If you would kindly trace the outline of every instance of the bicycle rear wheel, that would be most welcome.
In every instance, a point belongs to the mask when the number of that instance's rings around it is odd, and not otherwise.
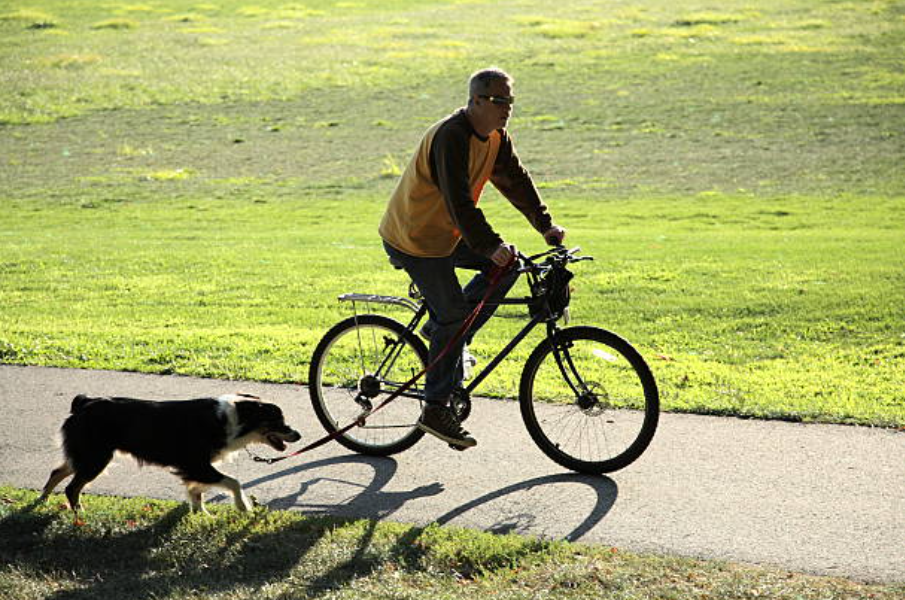
[[[377,407],[386,397],[425,368],[429,354],[423,342],[396,320],[381,315],[367,314],[345,319],[329,330],[320,341],[313,355],[309,370],[309,382],[312,405],[320,422],[329,433],[334,433],[365,415],[369,409]],[[422,387],[414,386],[373,415],[365,416],[363,423],[336,438],[340,444],[359,453],[384,456],[404,451],[421,439],[425,433],[416,427],[422,411]]]
[[[659,395],[653,375],[642,357],[627,341],[613,333],[596,327],[571,327],[559,331],[554,338],[542,341],[529,357],[522,374],[519,396],[522,417],[532,438],[541,450],[556,463],[580,473],[599,474],[623,468],[640,457],[652,440],[659,419]]]

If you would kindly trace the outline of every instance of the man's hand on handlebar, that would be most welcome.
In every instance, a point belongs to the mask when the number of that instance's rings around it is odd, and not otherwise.
[[[547,244],[551,246],[562,246],[566,234],[566,230],[559,226],[554,225],[542,234]]]
[[[490,257],[494,264],[500,267],[504,267],[510,264],[510,263],[518,253],[514,245],[502,243],[497,248]]]

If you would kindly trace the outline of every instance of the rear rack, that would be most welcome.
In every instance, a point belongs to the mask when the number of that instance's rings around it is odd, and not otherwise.
[[[339,295],[338,300],[348,302],[357,302],[381,304],[396,306],[400,306],[415,312],[419,310],[420,306],[410,299],[394,296],[389,296],[372,294],[350,293]]]

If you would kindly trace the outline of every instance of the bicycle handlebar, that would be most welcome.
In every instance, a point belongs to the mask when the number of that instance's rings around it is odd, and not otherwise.
[[[517,257],[520,263],[518,268],[519,272],[533,271],[549,265],[558,260],[568,263],[589,260],[593,260],[592,256],[576,256],[582,249],[577,246],[570,250],[562,245],[558,245],[548,250],[531,256],[518,252]],[[537,260],[546,257],[548,258],[539,264]]]

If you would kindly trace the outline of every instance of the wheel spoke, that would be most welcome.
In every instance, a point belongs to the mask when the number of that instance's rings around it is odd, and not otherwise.
[[[363,315],[343,321],[328,332],[318,346],[312,359],[309,378],[311,398],[317,415],[328,431],[334,431],[356,421],[369,405],[375,407],[413,375],[421,371],[426,360],[426,349],[415,337],[404,335],[404,326],[389,318],[376,315]],[[421,412],[421,398],[418,388],[413,388],[378,411],[368,415],[363,426],[353,428],[339,438],[339,442],[356,451],[370,454],[385,455],[403,450],[420,439],[422,433],[415,427]]]
[[[618,336],[597,328],[575,327],[559,331],[555,344],[545,341],[532,355],[525,369],[520,395],[523,416],[530,433],[541,449],[557,462],[574,470],[597,473],[619,469],[637,458],[650,441],[656,426],[659,405],[655,382],[646,364],[632,347]]]

